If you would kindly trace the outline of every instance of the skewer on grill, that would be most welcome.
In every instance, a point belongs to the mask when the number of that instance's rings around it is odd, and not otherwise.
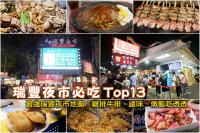
[[[177,1],[175,0],[174,3],[168,2],[167,0],[160,5],[161,4],[160,0],[156,5],[154,0],[154,2],[149,2],[149,0],[145,2],[143,1],[142,5],[137,8],[135,17],[133,19],[133,24],[137,24],[138,27],[143,26],[151,28],[161,28],[164,30],[178,30],[182,32],[185,30],[186,32],[197,31],[199,30],[199,9],[196,9],[194,4],[195,3],[191,2],[189,7],[187,3],[184,7],[185,1],[182,1],[180,7],[177,7]]]

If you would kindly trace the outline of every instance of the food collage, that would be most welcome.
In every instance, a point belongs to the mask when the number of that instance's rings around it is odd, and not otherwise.
[[[181,132],[200,132],[200,96],[199,77],[200,11],[200,0],[0,0],[0,54],[1,58],[0,73],[0,92],[1,96],[0,103],[0,132],[4,133],[15,132],[35,132],[39,133],[46,132],[124,132],[136,133],[141,132],[145,133],[164,132],[170,133]]]

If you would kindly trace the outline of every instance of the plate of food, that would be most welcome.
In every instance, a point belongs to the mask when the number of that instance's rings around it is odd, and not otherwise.
[[[147,129],[147,132],[165,132],[182,131],[182,132],[185,131],[191,130],[198,127],[196,116],[195,116],[193,111],[187,108],[154,108],[146,107],[145,110],[145,125]]]
[[[73,12],[72,21],[73,25],[78,29],[81,31],[88,32],[98,33],[105,32],[122,32],[132,28],[132,23],[133,15],[131,5],[127,4],[129,3],[111,2],[96,2],[83,7],[82,7],[78,9]]]
[[[12,112],[8,112],[7,115],[7,126],[10,131],[15,132],[41,132],[45,130],[49,125],[50,120],[49,119],[49,118],[45,112],[41,110],[35,109],[25,109],[27,110]]]
[[[65,32],[66,18],[65,20],[66,12],[65,10],[58,1],[54,0],[31,1],[26,1],[16,0],[14,1],[7,1],[0,2],[0,14],[1,24],[0,31],[3,33],[61,33]]]

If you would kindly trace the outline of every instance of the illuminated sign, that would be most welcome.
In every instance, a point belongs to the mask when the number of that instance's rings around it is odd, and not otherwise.
[[[40,48],[47,47],[63,48],[73,48],[77,47],[81,44],[81,40],[78,38],[73,37],[69,37],[61,36],[62,37],[57,36],[55,37],[45,37],[39,42],[39,46]]]
[[[115,38],[114,39],[113,46],[114,44],[113,52],[116,53],[122,54],[130,56],[136,57],[138,58],[140,54],[140,45],[139,47],[136,43],[134,44],[131,43]]]
[[[114,64],[129,65],[133,66],[137,65],[137,63],[138,59],[134,57],[125,55],[117,54],[119,53],[114,53],[113,56],[113,62]]]
[[[175,63],[170,63],[169,66],[169,70],[178,70],[182,69],[181,64],[181,62],[173,62]]]
[[[78,48],[42,48],[41,51],[41,69],[49,70],[78,70],[80,69],[79,62],[79,52]]]
[[[63,76],[62,75],[48,74],[38,74],[37,77],[39,81],[53,81],[62,82],[63,80]]]

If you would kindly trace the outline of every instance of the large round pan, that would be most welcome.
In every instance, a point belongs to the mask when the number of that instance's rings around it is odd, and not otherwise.
[[[132,12],[132,5],[128,3],[120,2],[96,2],[91,4],[90,4],[86,6],[82,7],[78,9],[73,12],[72,21],[73,25],[79,30],[83,32],[98,33],[110,33],[121,32],[125,32],[130,29],[132,28],[132,21],[131,21],[127,24],[123,26],[120,26],[117,28],[109,30],[104,30],[96,29],[91,27],[86,29],[83,29],[82,25],[81,27],[81,22],[78,22],[76,19],[77,15],[81,12],[83,12],[90,9],[91,8],[98,5],[116,5],[118,4],[128,7],[131,12]]]
[[[132,110],[132,109],[128,107],[128,101],[123,101],[122,103],[122,107],[120,108],[124,108],[131,112]],[[67,124],[67,132],[79,132],[73,129],[69,126],[68,121]],[[69,108],[67,112],[67,118],[66,122],[68,120],[69,114],[69,113],[75,109],[77,108]],[[128,120],[132,125],[133,121],[132,123],[132,118],[130,118],[132,117],[128,118],[127,122]],[[132,128],[131,128],[126,132],[132,132]],[[94,113],[94,115],[98,116],[98,114]],[[87,108],[86,106],[85,108]]]

